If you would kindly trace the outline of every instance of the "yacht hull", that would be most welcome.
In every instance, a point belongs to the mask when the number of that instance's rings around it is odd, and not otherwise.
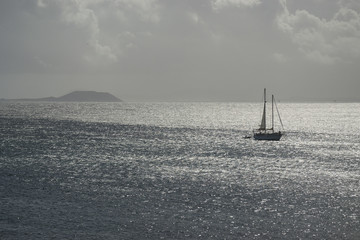
[[[254,139],[256,140],[260,140],[275,141],[279,141],[281,139],[282,135],[282,133],[280,132],[275,132],[273,133],[254,133]]]

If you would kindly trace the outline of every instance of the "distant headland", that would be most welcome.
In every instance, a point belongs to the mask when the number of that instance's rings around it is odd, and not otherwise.
[[[38,98],[16,99],[11,99],[11,101],[40,101],[61,102],[122,102],[122,100],[109,93],[105,92],[89,91],[75,91],[68,94],[64,95],[60,97],[52,97]]]

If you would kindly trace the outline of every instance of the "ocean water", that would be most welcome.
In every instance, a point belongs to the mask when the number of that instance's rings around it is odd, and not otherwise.
[[[0,102],[0,239],[360,239],[360,103],[278,103],[286,134],[279,142],[264,142],[242,138],[260,123],[262,104],[248,103],[64,103]]]

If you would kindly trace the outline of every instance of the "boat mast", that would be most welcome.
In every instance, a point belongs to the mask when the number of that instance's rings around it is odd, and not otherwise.
[[[264,110],[263,114],[264,120],[264,129],[266,133],[266,88],[264,88]]]
[[[272,130],[274,130],[274,95],[272,95]]]

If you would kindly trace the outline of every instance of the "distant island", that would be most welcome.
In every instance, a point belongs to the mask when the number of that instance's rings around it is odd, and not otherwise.
[[[42,98],[20,99],[10,99],[13,101],[42,101],[63,102],[122,102],[122,100],[109,93],[105,92],[87,91],[75,91],[68,94],[64,95],[60,97],[48,97]]]

